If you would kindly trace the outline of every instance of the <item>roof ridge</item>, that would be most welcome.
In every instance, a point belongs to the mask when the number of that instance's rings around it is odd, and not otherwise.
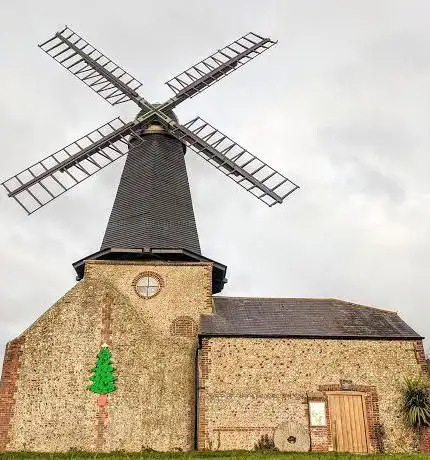
[[[354,302],[346,301],[340,299],[332,298],[331,300],[356,307],[366,308],[376,310],[383,311],[389,313],[398,315],[399,311],[400,310],[397,310],[372,306],[360,304]]]
[[[264,296],[220,296],[216,295],[212,296],[216,299],[217,298],[241,299],[269,299],[288,300],[292,299],[296,300],[298,299],[301,300],[334,300],[331,298],[322,298],[300,297],[286,297]]]
[[[378,307],[374,306],[370,306],[331,297],[279,297],[257,296],[213,296],[214,299],[220,298],[221,299],[250,299],[259,300],[257,299],[266,300],[277,300],[281,301],[286,300],[310,300],[330,302],[339,303],[356,307],[371,309],[385,312],[398,315],[399,310]]]

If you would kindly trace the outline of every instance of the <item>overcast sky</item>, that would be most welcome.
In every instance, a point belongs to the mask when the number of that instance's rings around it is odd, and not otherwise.
[[[429,289],[430,233],[430,36],[428,0],[411,0],[185,1],[33,1],[3,2],[0,12],[0,178],[5,179],[118,115],[130,120],[136,113],[134,107],[113,108],[36,47],[66,24],[143,82],[143,95],[152,102],[163,101],[171,95],[165,81],[250,30],[280,41],[275,47],[176,110],[182,123],[199,115],[302,186],[283,204],[270,209],[189,151],[186,157],[203,255],[228,265],[228,282],[223,295],[283,297],[331,297],[394,310],[419,333],[430,337]],[[120,176],[123,163],[117,162],[30,217],[2,192],[0,203],[0,362],[5,343],[20,333],[76,283],[71,263],[99,249]]]

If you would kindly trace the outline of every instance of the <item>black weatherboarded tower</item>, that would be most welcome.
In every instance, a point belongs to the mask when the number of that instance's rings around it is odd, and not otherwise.
[[[202,91],[273,46],[276,42],[253,33],[245,35],[166,82],[175,95],[162,104],[151,104],[137,92],[143,84],[67,27],[40,45],[45,52],[112,105],[132,101],[141,109],[134,121],[126,123],[119,117],[103,125],[62,149],[8,179],[2,184],[12,198],[30,214],[124,155],[128,155],[100,251],[74,263],[78,279],[82,278],[86,259],[124,259],[128,260],[151,258],[170,260],[209,261],[201,253],[184,158],[187,146],[238,184],[269,206],[283,202],[298,186],[199,117],[181,126],[173,111],[178,104]],[[226,266],[213,261],[213,293],[220,292],[225,282]]]
[[[116,247],[127,248],[180,248],[200,255],[200,248],[185,164],[183,143],[168,135],[157,125],[152,125],[141,133],[143,141],[136,149],[132,149],[127,158],[116,197],[103,241],[101,249]]]

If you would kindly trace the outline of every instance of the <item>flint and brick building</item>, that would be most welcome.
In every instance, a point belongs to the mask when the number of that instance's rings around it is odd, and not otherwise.
[[[101,250],[74,264],[79,282],[20,336],[10,342],[6,350],[0,390],[0,451],[122,451],[133,452],[151,448],[157,451],[251,449],[265,436],[279,449],[304,451],[407,452],[418,449],[415,434],[405,426],[401,415],[402,379],[422,375],[427,371],[421,336],[404,323],[396,313],[331,299],[237,298],[218,296],[224,286],[226,267],[201,255],[181,143],[155,125],[140,134],[145,141],[129,153]],[[100,348],[110,349],[117,389],[105,395],[97,395],[88,388]]]
[[[84,278],[27,330],[7,346],[0,393],[0,450],[66,451],[70,449],[89,451],[192,450],[251,449],[265,433],[283,450],[346,450],[370,452],[405,452],[416,449],[413,432],[406,428],[400,413],[401,385],[404,377],[418,376],[426,371],[422,338],[404,323],[396,313],[330,299],[272,299],[219,297],[212,295],[212,264],[203,262],[117,261],[97,260],[86,262]],[[107,405],[100,410],[96,395],[87,389],[98,351],[103,344],[111,350],[117,389],[108,395]],[[147,275],[159,281],[159,291],[152,297],[143,297],[136,289],[136,280]]]

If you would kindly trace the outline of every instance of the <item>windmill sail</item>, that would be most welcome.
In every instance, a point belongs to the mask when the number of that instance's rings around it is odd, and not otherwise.
[[[183,205],[178,197],[184,197],[184,203],[191,200],[184,178],[178,182],[172,179],[171,184],[159,179],[164,174],[168,175],[168,163],[156,168],[162,157],[173,149],[166,146],[156,152],[156,145],[161,146],[161,141],[151,143],[143,140],[140,134],[155,136],[155,132],[174,135],[176,144],[174,151],[179,152],[177,139],[185,144],[237,183],[269,206],[280,203],[298,187],[295,183],[240,146],[227,136],[199,117],[181,126],[172,110],[176,105],[202,91],[278,43],[254,33],[248,33],[166,82],[176,95],[162,104],[151,104],[137,93],[143,84],[95,48],[70,28],[66,27],[39,46],[45,52],[93,90],[113,105],[129,101],[135,102],[141,109],[134,121],[126,124],[119,118],[113,120],[3,182],[9,197],[13,198],[30,214],[34,212],[127,153],[129,149],[135,151],[142,144],[146,144],[139,150],[145,158],[141,166],[135,156],[126,163],[125,180],[132,176],[134,195],[142,195],[142,190],[156,183],[166,187],[166,204],[172,197],[168,195],[173,189],[179,192],[174,198],[178,208]],[[104,245],[115,241],[118,236],[123,237],[126,232],[119,226],[126,226],[139,216],[149,216],[147,203],[153,203],[151,209],[156,209],[160,201],[159,197],[151,188],[135,215],[129,214],[125,222],[121,208],[135,199],[127,192],[126,199],[119,193],[104,241]],[[185,228],[191,229],[189,238],[183,241],[185,246],[199,252],[198,238],[192,216],[192,207],[186,204],[181,215],[174,218]],[[173,228],[174,222],[164,216],[174,216],[168,206],[149,219],[154,221],[162,216],[166,223],[165,227]],[[176,158],[179,153],[170,155],[172,170],[185,172],[177,175],[183,177],[186,172],[184,164]],[[140,166],[158,171],[158,176],[153,178],[141,173]],[[168,232],[163,240],[166,244],[169,239],[178,243]],[[122,242],[131,244],[132,240],[127,236]],[[132,231],[139,233],[139,226]],[[151,231],[154,235],[157,231],[151,227]]]
[[[199,117],[183,125],[173,128],[170,132],[206,160],[245,189],[269,206],[272,206],[277,203],[282,203],[284,199],[299,187],[292,181],[249,152],[227,136]]]
[[[129,145],[128,138],[131,134],[134,140],[133,148],[137,146],[141,140],[133,128],[135,123],[126,124],[118,117],[103,125],[51,155],[27,168],[6,180],[2,184],[7,191],[9,197],[13,197],[25,210],[29,214],[33,213],[67,191],[118,159],[128,152]]]
[[[143,100],[136,91],[142,86],[142,83],[127,72],[121,67],[100,52],[68,27],[66,27],[61,32],[57,32],[53,37],[38,46],[50,56],[112,105],[123,103],[132,100],[141,106]]]
[[[169,80],[166,83],[175,94],[174,98],[164,106],[172,108],[184,100],[199,93],[230,73],[253,59],[277,43],[268,38],[264,38],[254,33],[248,33],[208,57]]]

